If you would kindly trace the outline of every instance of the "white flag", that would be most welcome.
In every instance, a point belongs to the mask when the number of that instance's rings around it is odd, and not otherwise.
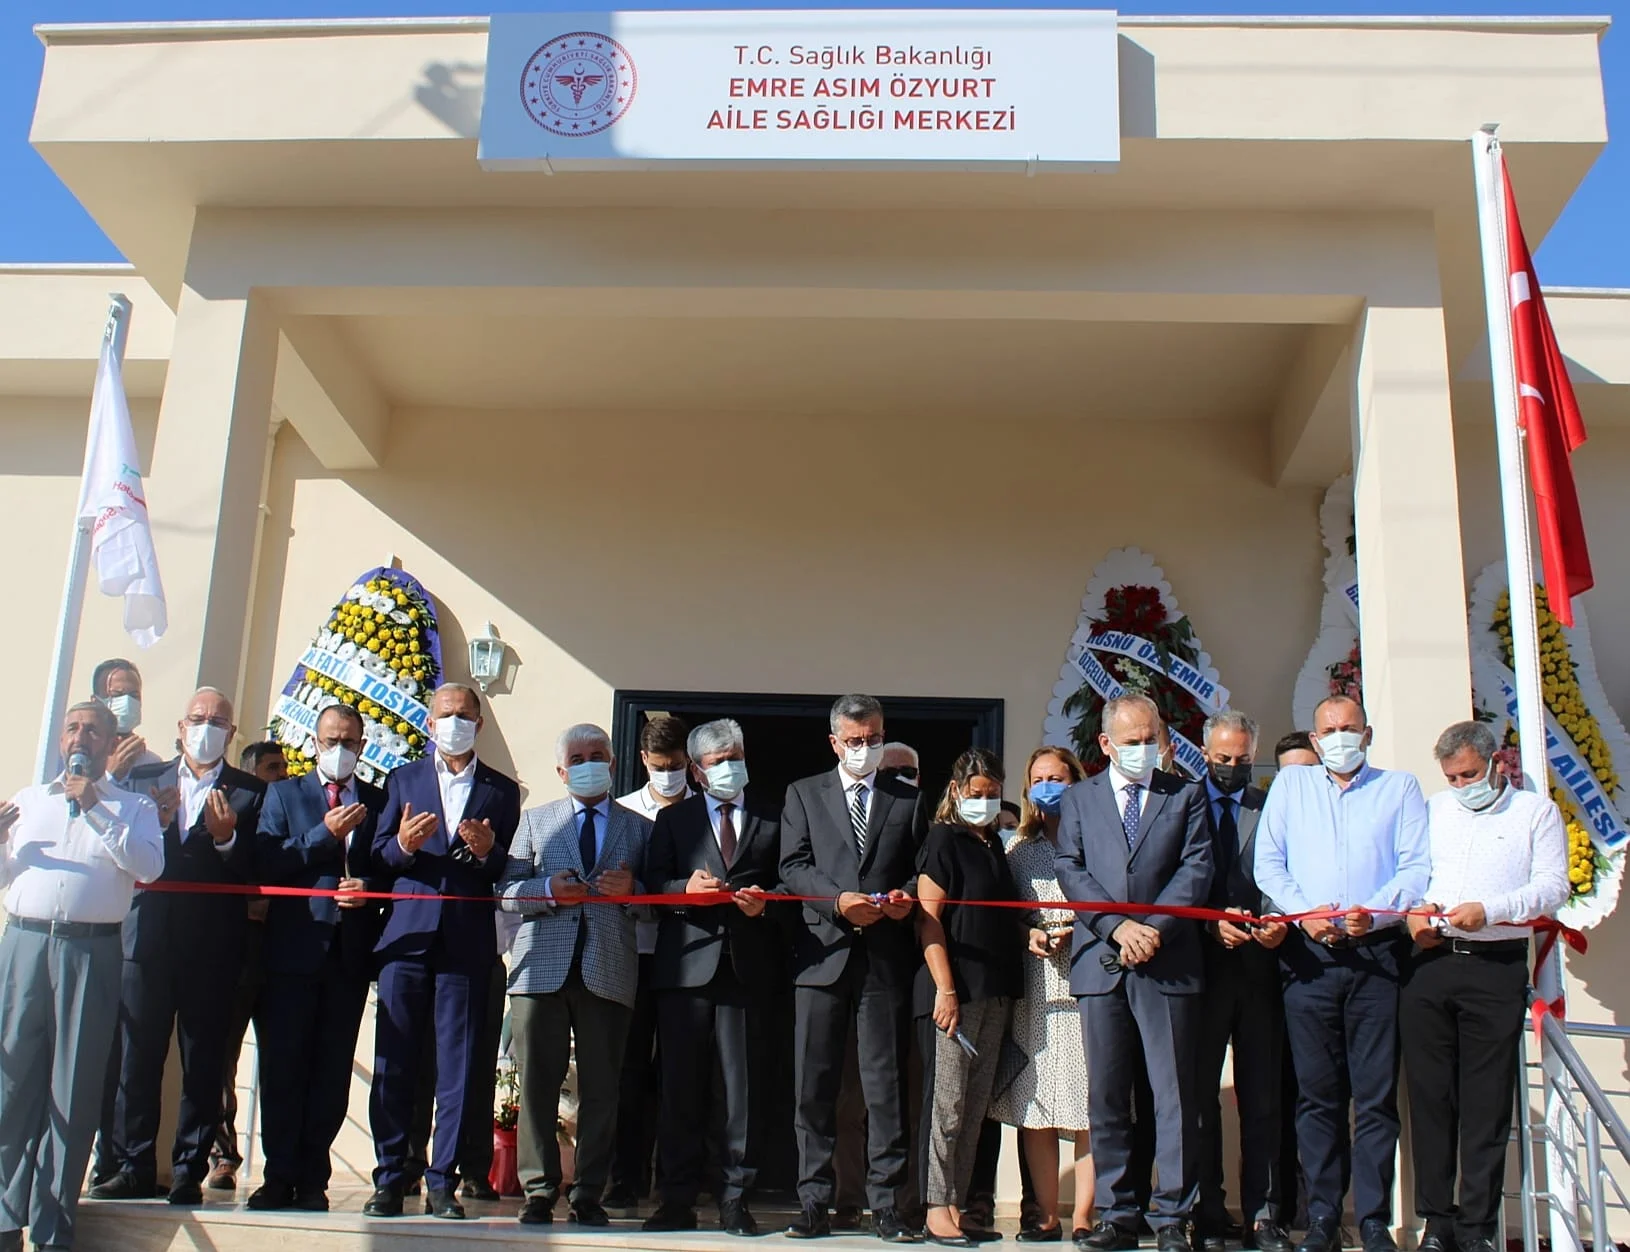
[[[137,645],[149,648],[167,629],[167,611],[154,548],[120,365],[110,339],[104,338],[94,390],[78,513],[79,520],[91,522],[91,552],[101,593],[124,598],[123,625]]]

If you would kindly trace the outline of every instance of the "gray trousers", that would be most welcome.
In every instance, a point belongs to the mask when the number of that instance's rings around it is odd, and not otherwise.
[[[925,1058],[932,1047],[931,1088],[925,1072],[922,1148],[923,1172],[923,1202],[930,1207],[966,1205],[981,1133],[990,1101],[1003,1040],[1009,1029],[1012,1000],[1001,997],[961,1004],[959,1029],[977,1051],[971,1058],[954,1038],[944,1035],[929,1016],[919,1019]]]
[[[58,938],[8,925],[0,939],[0,1188],[0,1233],[28,1227],[34,1244],[68,1247],[73,1243],[73,1222],[96,1131],[119,1005],[122,956],[118,933],[90,938]]]
[[[621,1072],[632,1008],[598,996],[587,989],[575,962],[560,990],[544,995],[512,995],[512,1051],[517,1063],[521,1087],[517,1148],[518,1177],[526,1197],[558,1202],[563,1176],[557,1131],[560,1092],[568,1071],[574,1037],[577,1045],[578,1129],[572,1201],[599,1200],[609,1173],[615,1147]]]
[[[1195,1095],[1196,1046],[1201,1000],[1199,995],[1166,994],[1140,976],[1129,973],[1108,993],[1080,997],[1089,1082],[1088,1107],[1097,1180],[1096,1203],[1099,1218],[1131,1230],[1139,1217],[1138,1183],[1127,1166],[1133,1152],[1133,1092],[1138,1053],[1142,1052],[1153,1094],[1158,1188],[1152,1194],[1148,1222],[1156,1230],[1188,1218],[1197,1203],[1199,1150]]]

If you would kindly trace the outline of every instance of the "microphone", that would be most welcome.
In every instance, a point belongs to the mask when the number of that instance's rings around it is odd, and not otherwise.
[[[67,757],[66,774],[74,776],[83,777],[88,773],[89,758],[84,752],[74,752]],[[68,802],[68,811],[71,818],[76,818],[82,815],[79,803],[75,800],[70,798]]]

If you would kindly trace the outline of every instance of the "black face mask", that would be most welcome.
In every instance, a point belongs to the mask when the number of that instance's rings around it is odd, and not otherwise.
[[[1250,784],[1253,776],[1253,766],[1248,763],[1225,765],[1211,763],[1208,768],[1211,778],[1218,790],[1225,794],[1231,795],[1242,790]]]

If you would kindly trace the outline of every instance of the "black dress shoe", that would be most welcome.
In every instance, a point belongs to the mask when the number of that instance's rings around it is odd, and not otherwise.
[[[1194,1252],[1226,1252],[1227,1240],[1222,1223],[1214,1225],[1204,1225],[1196,1228],[1193,1241]]]
[[[697,1211],[691,1206],[674,1202],[664,1202],[656,1210],[641,1226],[644,1231],[654,1233],[688,1231],[698,1229]]]
[[[1369,1218],[1362,1221],[1360,1232],[1364,1252],[1397,1252],[1397,1246],[1387,1222],[1378,1218]]]
[[[274,1211],[290,1208],[295,1202],[295,1189],[287,1183],[275,1181],[266,1181],[248,1197],[246,1204],[248,1209],[258,1211]]]
[[[929,1228],[925,1227],[923,1234],[923,1240],[927,1243],[944,1247],[965,1249],[974,1247],[976,1243],[965,1234],[961,1233],[950,1236],[942,1236],[935,1233]]]
[[[897,1209],[885,1208],[874,1211],[872,1224],[874,1232],[880,1240],[892,1243],[917,1243],[921,1236],[918,1228],[907,1222]]]
[[[363,1207],[363,1215],[371,1217],[384,1218],[402,1216],[404,1190],[397,1187],[378,1187]]]
[[[868,1229],[863,1208],[848,1206],[843,1206],[836,1209],[831,1220],[831,1229],[835,1231],[862,1231]]]
[[[1106,1220],[1098,1222],[1087,1234],[1076,1230],[1074,1241],[1077,1247],[1094,1252],[1127,1252],[1138,1247],[1138,1235],[1133,1231]]]
[[[632,1188],[622,1183],[618,1183],[608,1188],[602,1195],[601,1202],[606,1209],[619,1211],[637,1209],[639,1201]]]
[[[962,1232],[972,1243],[981,1244],[999,1242],[1003,1240],[1004,1236],[1000,1231],[988,1226],[969,1225],[964,1227]]]
[[[1173,1221],[1161,1227],[1156,1234],[1156,1244],[1157,1252],[1190,1252],[1191,1242],[1185,1223],[1181,1221]]]
[[[427,1187],[424,1196],[424,1213],[441,1219],[462,1220],[467,1216],[453,1189],[442,1189]]]
[[[493,1188],[486,1178],[471,1177],[463,1181],[459,1191],[463,1198],[487,1202],[497,1201],[501,1198],[497,1190]]]
[[[203,1191],[201,1185],[187,1177],[183,1176],[172,1185],[167,1197],[168,1203],[173,1206],[184,1207],[195,1207],[203,1204]]]
[[[719,1225],[722,1232],[736,1237],[754,1237],[760,1233],[760,1228],[743,1199],[721,1200],[719,1208]]]
[[[1339,1226],[1337,1219],[1333,1217],[1319,1217],[1310,1219],[1308,1228],[1301,1243],[1297,1245],[1295,1252],[1339,1252],[1341,1245]]]
[[[157,1187],[152,1181],[144,1182],[140,1181],[129,1171],[120,1171],[106,1181],[92,1188],[89,1197],[96,1200],[138,1200],[155,1198],[157,1194]]]
[[[811,1239],[829,1236],[832,1232],[825,1205],[805,1204],[799,1216],[790,1222],[785,1232],[787,1237],[795,1239]]]
[[[1293,1252],[1294,1244],[1285,1228],[1276,1221],[1266,1220],[1256,1223],[1252,1229],[1244,1235],[1243,1246],[1247,1252]]]
[[[299,1188],[293,1199],[293,1208],[300,1211],[313,1212],[329,1212],[329,1201],[325,1189],[318,1187]]]
[[[608,1213],[598,1200],[585,1198],[573,1201],[568,1208],[568,1220],[579,1225],[597,1227],[609,1226],[610,1219]]]
[[[543,1225],[552,1224],[554,1220],[554,1202],[540,1196],[534,1196],[525,1200],[517,1216],[520,1223],[530,1225]]]
[[[1063,1237],[1063,1229],[1061,1221],[1056,1223],[1049,1227],[1030,1225],[1022,1226],[1016,1236],[1016,1242],[1031,1243],[1061,1242]]]
[[[1494,1243],[1492,1239],[1486,1238],[1476,1238],[1464,1242],[1459,1245],[1462,1252],[1494,1252]]]
[[[1418,1246],[1420,1252],[1456,1252],[1457,1246],[1453,1231],[1428,1220]]]

